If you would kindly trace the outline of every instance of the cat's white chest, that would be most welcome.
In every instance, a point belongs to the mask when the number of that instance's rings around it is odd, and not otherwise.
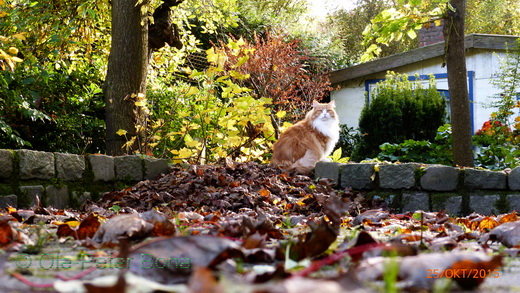
[[[339,122],[335,119],[321,120],[323,119],[317,119],[312,122],[314,128],[321,133],[329,138],[327,142],[326,147],[324,154],[324,157],[327,157],[332,151],[339,139],[339,133],[340,129],[339,126]]]

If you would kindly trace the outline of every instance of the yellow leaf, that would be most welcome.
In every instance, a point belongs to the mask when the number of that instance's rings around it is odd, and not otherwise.
[[[201,143],[195,140],[193,140],[185,143],[186,145],[187,146],[192,148],[197,147],[201,144]]]
[[[24,41],[26,40],[25,36],[21,33],[19,33],[12,36],[12,37],[16,38],[20,40]]]
[[[8,51],[11,55],[15,55],[18,54],[19,50],[18,49],[14,47],[10,47],[8,50]]]
[[[185,148],[181,148],[183,149],[179,150],[178,157],[181,158],[188,158],[192,156],[193,152],[192,150]]]
[[[146,106],[146,102],[144,101],[139,101],[135,102],[135,105],[139,107],[143,107]]]
[[[66,221],[68,222],[64,222],[71,227],[77,227],[81,224],[80,223],[79,221]]]
[[[190,96],[195,94],[199,92],[199,89],[196,87],[190,87],[186,95],[186,96]]]
[[[285,117],[287,113],[286,111],[280,111],[276,113],[276,117],[281,118]]]
[[[126,135],[127,133],[127,131],[123,129],[119,129],[116,133],[117,135],[122,136]]]

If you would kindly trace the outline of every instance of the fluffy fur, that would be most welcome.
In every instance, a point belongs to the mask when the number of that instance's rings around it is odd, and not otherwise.
[[[300,173],[307,174],[313,170],[317,162],[323,160],[331,153],[339,138],[339,123],[335,109],[334,100],[327,104],[321,104],[314,101],[312,110],[306,114],[305,119],[295,124],[282,133],[279,139],[273,146],[273,155],[271,159],[271,165],[278,166],[288,170],[295,170]]]

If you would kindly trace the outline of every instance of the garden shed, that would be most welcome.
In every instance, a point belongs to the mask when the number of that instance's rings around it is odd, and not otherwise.
[[[346,124],[350,127],[357,128],[361,112],[366,102],[370,102],[372,89],[376,88],[376,83],[384,79],[387,72],[392,71],[402,74],[406,74],[412,79],[416,79],[416,75],[427,82],[429,74],[435,76],[437,89],[449,100],[449,96],[446,69],[443,58],[445,48],[443,40],[427,34],[419,34],[419,48],[346,68],[331,73],[330,78],[333,87],[341,86],[331,93],[331,99],[335,101],[337,110],[341,124]],[[465,41],[468,85],[473,133],[481,128],[482,124],[489,119],[490,114],[495,110],[486,105],[493,100],[492,96],[500,91],[492,85],[491,81],[495,78],[500,69],[501,59],[505,57],[506,47],[512,47],[518,37],[514,36],[475,34],[465,36]]]

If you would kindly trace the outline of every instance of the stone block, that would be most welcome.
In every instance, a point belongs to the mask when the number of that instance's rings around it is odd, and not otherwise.
[[[441,210],[445,210],[447,214],[451,216],[456,216],[461,214],[462,208],[462,196],[454,193],[441,193],[437,194],[431,194],[432,207],[432,211],[437,212]]]
[[[510,210],[507,212],[510,212],[515,211],[520,212],[520,193],[516,194],[508,194],[506,197],[506,199],[509,205]]]
[[[115,180],[115,167],[114,158],[109,156],[103,155],[89,155],[88,158],[94,177],[94,181],[102,181],[107,182]]]
[[[405,192],[402,196],[402,212],[414,212],[420,210],[425,211],[429,211],[429,196],[427,193],[423,192]]]
[[[407,163],[405,164],[387,164],[379,165],[379,187],[386,189],[408,189],[414,187],[416,183],[415,172],[420,165],[412,163]]]
[[[72,197],[78,201],[79,205],[83,204],[86,200],[90,200],[92,199],[91,194],[90,192],[81,192],[73,191],[72,193]]]
[[[146,158],[144,159],[145,167],[145,177],[143,178],[151,180],[157,178],[160,174],[164,174],[168,173],[169,169],[169,167],[167,161],[163,159]]]
[[[46,187],[47,203],[47,205],[59,209],[63,209],[67,208],[69,204],[69,200],[68,187],[64,186],[63,187],[59,187],[52,185],[50,185]]]
[[[43,197],[44,191],[44,187],[41,185],[38,185],[34,186],[20,186],[20,192],[22,196],[21,196],[23,200],[20,200],[20,196],[18,202],[19,206],[20,204],[19,208],[29,208],[33,206],[37,203],[36,197],[38,197],[41,201]]]
[[[85,161],[84,157],[80,155],[59,153],[55,153],[55,154],[57,177],[63,179],[67,181],[77,181],[83,179],[83,174],[85,170]]]
[[[143,167],[142,158],[138,156],[134,155],[127,156],[114,157],[116,180],[125,180],[138,181],[143,180],[144,176],[143,175]]]
[[[470,168],[466,168],[464,171],[464,182],[466,187],[473,189],[487,189],[502,190],[506,189],[507,185],[507,176],[505,172],[501,171],[497,171],[479,170]]]
[[[16,208],[17,208],[17,200],[18,200],[16,195],[12,194],[13,195],[0,196],[0,208],[6,208],[10,206]]]
[[[18,150],[14,151],[18,154],[19,160],[19,165],[20,179],[50,179],[54,177],[55,173],[54,154],[52,153],[36,151],[28,150]]]
[[[471,212],[475,212],[483,215],[500,214],[500,211],[495,207],[495,203],[500,199],[500,195],[484,195],[481,193],[470,193],[470,200],[469,204]]]
[[[316,164],[314,172],[316,178],[327,178],[332,179],[335,184],[339,184],[340,174],[340,169],[343,164],[332,162],[325,162],[321,161]]]
[[[374,169],[375,163],[349,163],[341,165],[341,187],[344,188],[351,187],[349,188],[360,190],[371,190],[375,189],[376,185],[373,179],[376,175]]]
[[[520,167],[517,167],[513,169],[508,176],[508,181],[509,189],[517,191],[520,190]]]
[[[0,178],[8,178],[12,175],[13,169],[13,156],[10,150],[3,150],[0,150]]]
[[[458,180],[460,171],[458,168],[451,167],[449,166],[433,165],[427,167],[424,174],[420,179],[421,186],[424,190],[441,191],[452,191],[457,189]]]

